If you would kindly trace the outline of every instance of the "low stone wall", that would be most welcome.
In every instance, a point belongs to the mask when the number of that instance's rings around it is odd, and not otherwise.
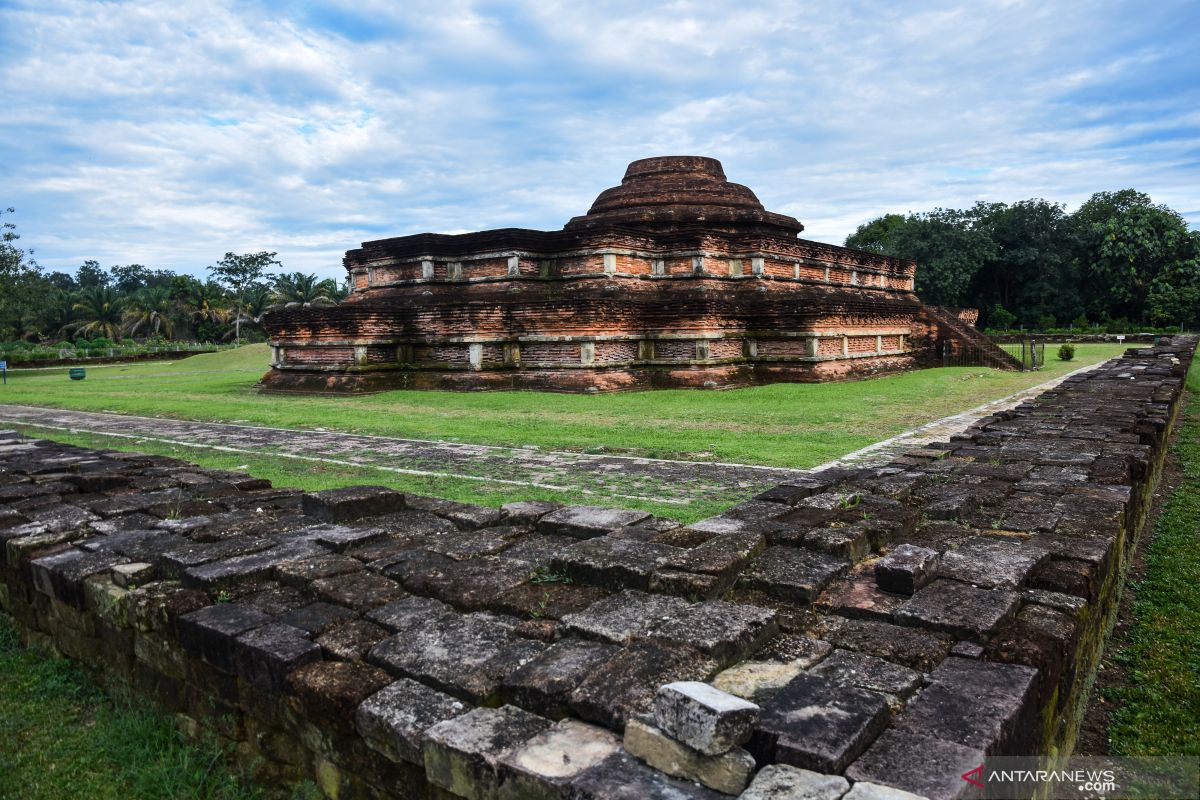
[[[212,731],[264,780],[282,785],[312,777],[328,797],[607,798],[720,798],[753,783],[744,798],[775,798],[822,786],[826,797],[876,798],[957,797],[970,787],[959,777],[991,755],[1069,753],[1127,564],[1149,506],[1196,341],[1179,337],[1153,349],[1133,350],[943,444],[916,450],[881,469],[831,470],[771,490],[716,517],[685,527],[638,512],[520,501],[495,510],[365,486],[308,494],[162,457],[91,450],[8,435],[0,437],[0,601],[29,641],[55,648],[174,713],[185,731]]]

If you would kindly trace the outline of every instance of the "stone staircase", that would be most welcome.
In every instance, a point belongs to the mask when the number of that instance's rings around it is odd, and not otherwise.
[[[958,318],[952,311],[941,307],[927,305],[922,307],[921,313],[930,327],[937,327],[938,339],[953,341],[957,350],[955,358],[960,361],[965,357],[977,360],[979,365],[1008,370],[1022,371],[1024,367],[1020,361],[997,345],[992,339]]]

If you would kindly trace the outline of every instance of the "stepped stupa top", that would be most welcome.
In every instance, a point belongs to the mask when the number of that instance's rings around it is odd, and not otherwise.
[[[614,226],[656,231],[668,231],[699,227],[740,232],[757,231],[794,238],[804,227],[796,218],[766,211],[752,190],[745,186],[727,181],[720,160],[700,156],[663,156],[636,160],[629,165],[620,185],[603,191],[586,214],[571,219],[563,229],[573,231]]]

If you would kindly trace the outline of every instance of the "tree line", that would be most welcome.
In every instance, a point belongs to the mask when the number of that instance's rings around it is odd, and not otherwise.
[[[1144,326],[1195,326],[1200,320],[1200,232],[1192,231],[1179,213],[1133,189],[1096,193],[1076,211],[1068,214],[1064,205],[1035,198],[1010,204],[979,202],[969,209],[943,209],[909,214],[888,214],[863,224],[845,240],[845,246],[917,260],[916,291],[924,302],[935,305],[980,308],[980,326],[999,328],[1085,328],[1098,324],[1117,329]]]
[[[346,297],[347,287],[331,280],[299,272],[269,272],[274,267],[282,267],[274,252],[229,253],[208,268],[206,280],[134,263],[104,269],[96,260],[87,260],[73,273],[43,270],[30,251],[17,245],[20,236],[11,220],[1,219],[15,209],[0,210],[0,340],[45,343],[71,338],[115,340],[129,338],[223,342],[264,338],[258,321],[268,309],[293,305],[316,306],[336,304]]]

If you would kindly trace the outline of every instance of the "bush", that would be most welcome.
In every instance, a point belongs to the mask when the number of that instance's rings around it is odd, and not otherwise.
[[[127,337],[121,340],[120,344],[124,347],[133,347],[137,345],[134,339]]]
[[[1058,350],[1058,359],[1064,361],[1071,361],[1075,354],[1076,349],[1075,345],[1068,343],[1063,343]]]
[[[1114,320],[1110,320],[1105,327],[1105,332],[1111,334],[1126,334],[1131,332],[1131,326],[1128,320],[1124,318],[1119,318]]]
[[[1039,330],[1045,331],[1053,328],[1057,325],[1057,320],[1053,314],[1045,314],[1040,316],[1037,323]]]
[[[1090,323],[1086,315],[1082,313],[1071,322],[1072,328],[1083,330],[1089,327]]]
[[[114,347],[112,340],[105,337],[98,337],[90,341],[89,347],[93,349],[108,349]]]
[[[75,345],[68,341],[64,340],[53,346],[57,349],[74,349]]]
[[[1016,316],[999,304],[996,304],[988,316],[988,326],[1000,329],[1010,329],[1016,321]]]

